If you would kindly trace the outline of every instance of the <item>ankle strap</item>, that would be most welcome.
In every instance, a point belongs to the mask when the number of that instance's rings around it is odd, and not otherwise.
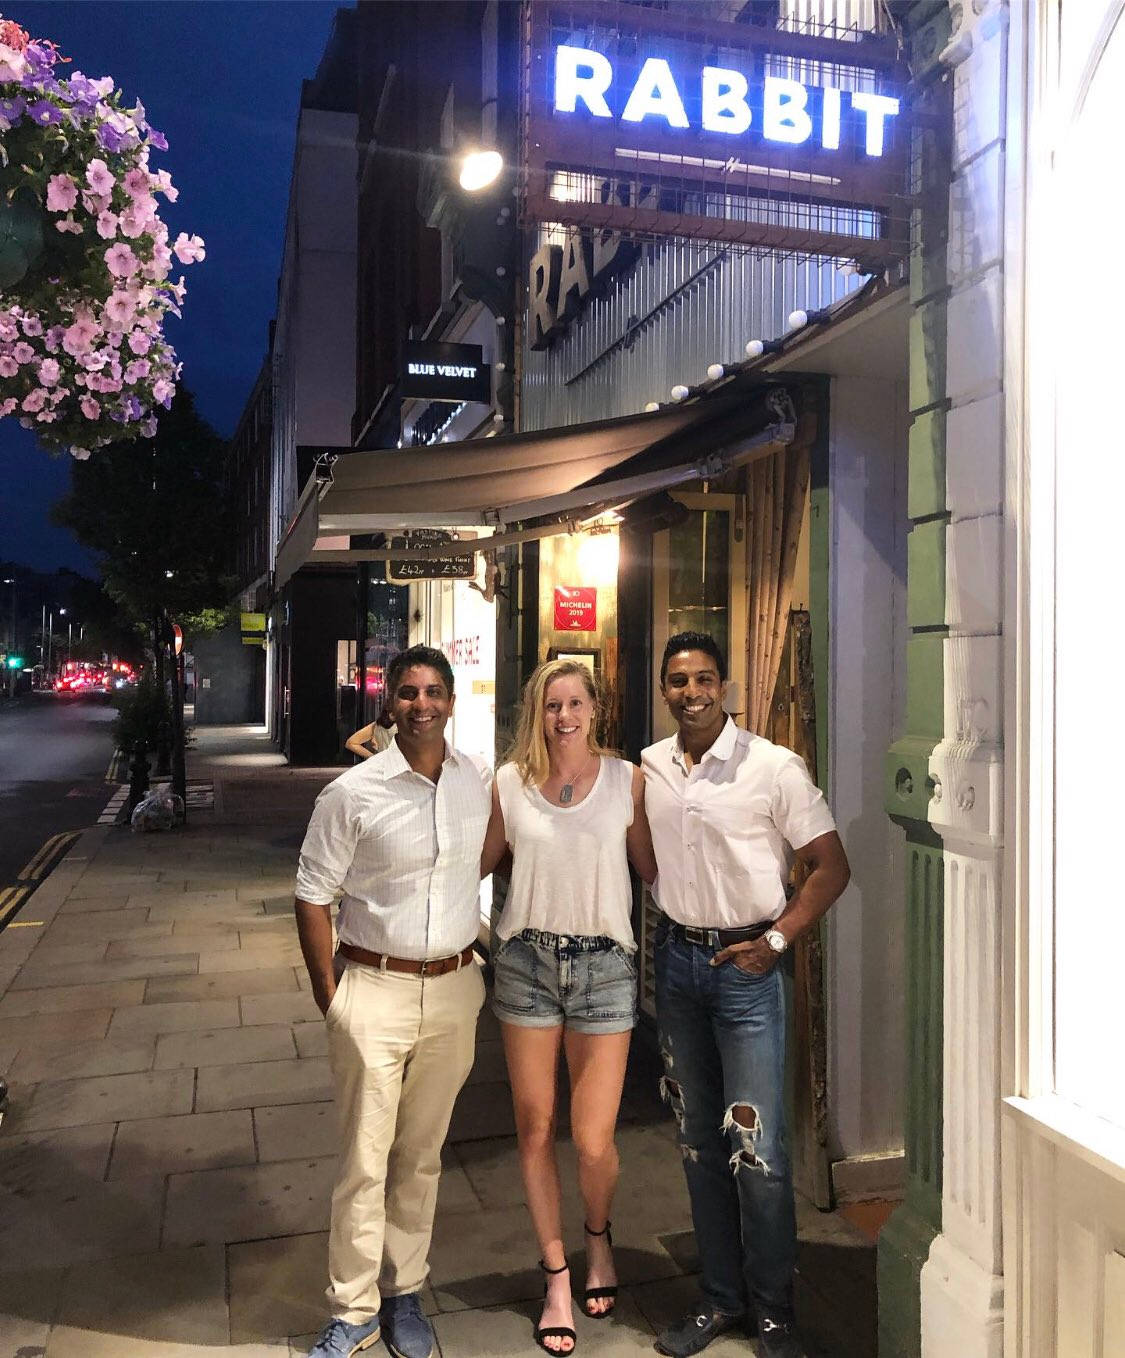
[[[584,1230],[586,1234],[594,1237],[598,1237],[608,1235],[610,1231],[611,1223],[608,1219],[605,1227],[599,1231],[592,1230],[588,1225],[584,1223]]]
[[[549,1275],[557,1275],[562,1273],[568,1271],[569,1265],[565,1263],[560,1268],[549,1268],[543,1260],[539,1260],[539,1266],[543,1272]]]

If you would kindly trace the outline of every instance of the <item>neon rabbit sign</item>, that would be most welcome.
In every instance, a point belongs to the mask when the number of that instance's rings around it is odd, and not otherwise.
[[[810,144],[828,152],[840,150],[846,121],[857,126],[865,156],[879,158],[885,153],[890,127],[900,111],[900,101],[891,95],[811,84],[788,77],[764,74],[755,91],[741,70],[705,64],[690,76],[676,75],[666,58],[647,56],[623,97],[612,62],[602,52],[562,43],[554,51],[553,112],[602,120],[617,119],[623,128],[645,124],[684,131],[694,127],[689,111],[694,112],[697,131],[731,137],[756,136],[767,143],[797,147]],[[616,115],[609,99],[613,98],[618,108]]]

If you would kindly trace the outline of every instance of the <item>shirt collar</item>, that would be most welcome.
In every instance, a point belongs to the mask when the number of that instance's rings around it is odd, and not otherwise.
[[[395,738],[385,750],[375,757],[379,774],[385,781],[403,774],[414,772],[402,752]],[[457,764],[461,761],[459,754],[449,742],[445,741],[444,749],[445,753],[443,764],[451,762]]]
[[[711,758],[724,761],[730,758],[735,748],[738,729],[732,717],[728,713],[725,723],[715,741],[698,762],[699,765]],[[683,744],[681,735],[678,731],[672,742],[672,756],[674,763],[685,769]]]

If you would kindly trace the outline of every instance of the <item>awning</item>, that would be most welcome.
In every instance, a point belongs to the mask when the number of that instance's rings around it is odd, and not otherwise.
[[[762,403],[761,391],[717,394],[651,413],[560,428],[404,450],[382,450],[341,455],[332,467],[330,484],[308,483],[277,554],[275,578],[278,587],[306,562],[335,563],[385,558],[391,553],[377,549],[314,548],[318,539],[428,527],[490,527],[492,548],[565,530],[562,526],[587,516],[596,507],[620,507],[643,495],[678,484],[716,476],[742,461],[774,451],[793,439],[793,424],[780,417],[778,403]],[[429,554],[449,556],[457,544],[447,544]],[[425,558],[425,551],[399,551],[393,556]]]

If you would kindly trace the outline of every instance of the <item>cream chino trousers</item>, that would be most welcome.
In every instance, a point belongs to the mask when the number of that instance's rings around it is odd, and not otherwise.
[[[440,1157],[456,1098],[473,1064],[476,1024],[485,993],[480,968],[473,963],[430,980],[348,962],[325,1018],[342,1136],[341,1156],[332,1200],[327,1297],[332,1314],[351,1324],[364,1323],[379,1313],[382,1297],[414,1293],[424,1284],[440,1175]]]

